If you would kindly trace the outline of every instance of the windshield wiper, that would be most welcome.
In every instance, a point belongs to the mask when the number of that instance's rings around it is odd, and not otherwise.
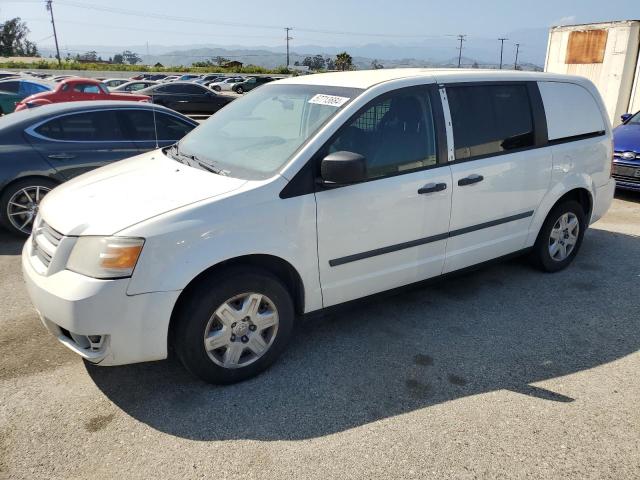
[[[176,160],[184,164],[191,166],[196,166],[200,168],[208,171],[215,174],[222,175],[226,175],[227,173],[225,170],[218,169],[199,159],[196,155],[190,154],[186,154],[179,151],[178,144],[176,143],[170,147],[171,156]]]

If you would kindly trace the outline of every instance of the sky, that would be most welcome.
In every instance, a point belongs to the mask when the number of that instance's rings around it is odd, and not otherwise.
[[[257,46],[284,46],[285,27],[291,27],[292,49],[299,45],[343,46],[373,43],[392,44],[414,44],[434,38],[450,38],[454,49],[456,34],[467,34],[467,40],[496,38],[517,30],[547,28],[552,25],[640,18],[639,0],[537,0],[529,1],[497,0],[445,1],[417,0],[218,0],[132,0],[53,0],[54,12],[60,46],[87,45],[108,45],[117,46],[150,44],[151,49],[158,45],[173,46],[203,44]],[[50,21],[44,0],[0,0],[0,21],[18,16],[25,20],[31,32],[30,39],[40,47],[53,47],[53,41]]]

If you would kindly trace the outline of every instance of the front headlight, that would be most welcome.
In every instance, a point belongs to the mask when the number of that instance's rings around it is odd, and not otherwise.
[[[106,237],[89,236],[85,237],[79,237],[67,262],[66,268],[77,273],[96,278],[102,279],[127,277],[131,276],[143,247],[144,239],[140,238],[120,237]]]

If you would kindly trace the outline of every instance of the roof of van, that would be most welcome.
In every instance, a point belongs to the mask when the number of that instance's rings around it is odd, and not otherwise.
[[[550,81],[567,80],[579,83],[584,83],[584,78],[573,76],[536,72],[481,69],[458,69],[398,68],[394,69],[362,70],[356,71],[322,73],[288,78],[278,81],[278,83],[300,84],[333,86],[366,89],[376,84],[415,77],[422,77],[439,82],[466,81],[513,81],[517,80],[526,81],[541,81],[546,80]]]

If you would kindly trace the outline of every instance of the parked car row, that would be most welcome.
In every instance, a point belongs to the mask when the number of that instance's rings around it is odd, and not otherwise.
[[[198,125],[195,121],[172,110],[148,103],[124,101],[79,101],[49,104],[33,109],[27,109],[0,118],[0,144],[4,145],[0,157],[0,222],[11,232],[23,235],[29,235],[41,199],[55,186],[89,170],[154,149],[173,144]]]

